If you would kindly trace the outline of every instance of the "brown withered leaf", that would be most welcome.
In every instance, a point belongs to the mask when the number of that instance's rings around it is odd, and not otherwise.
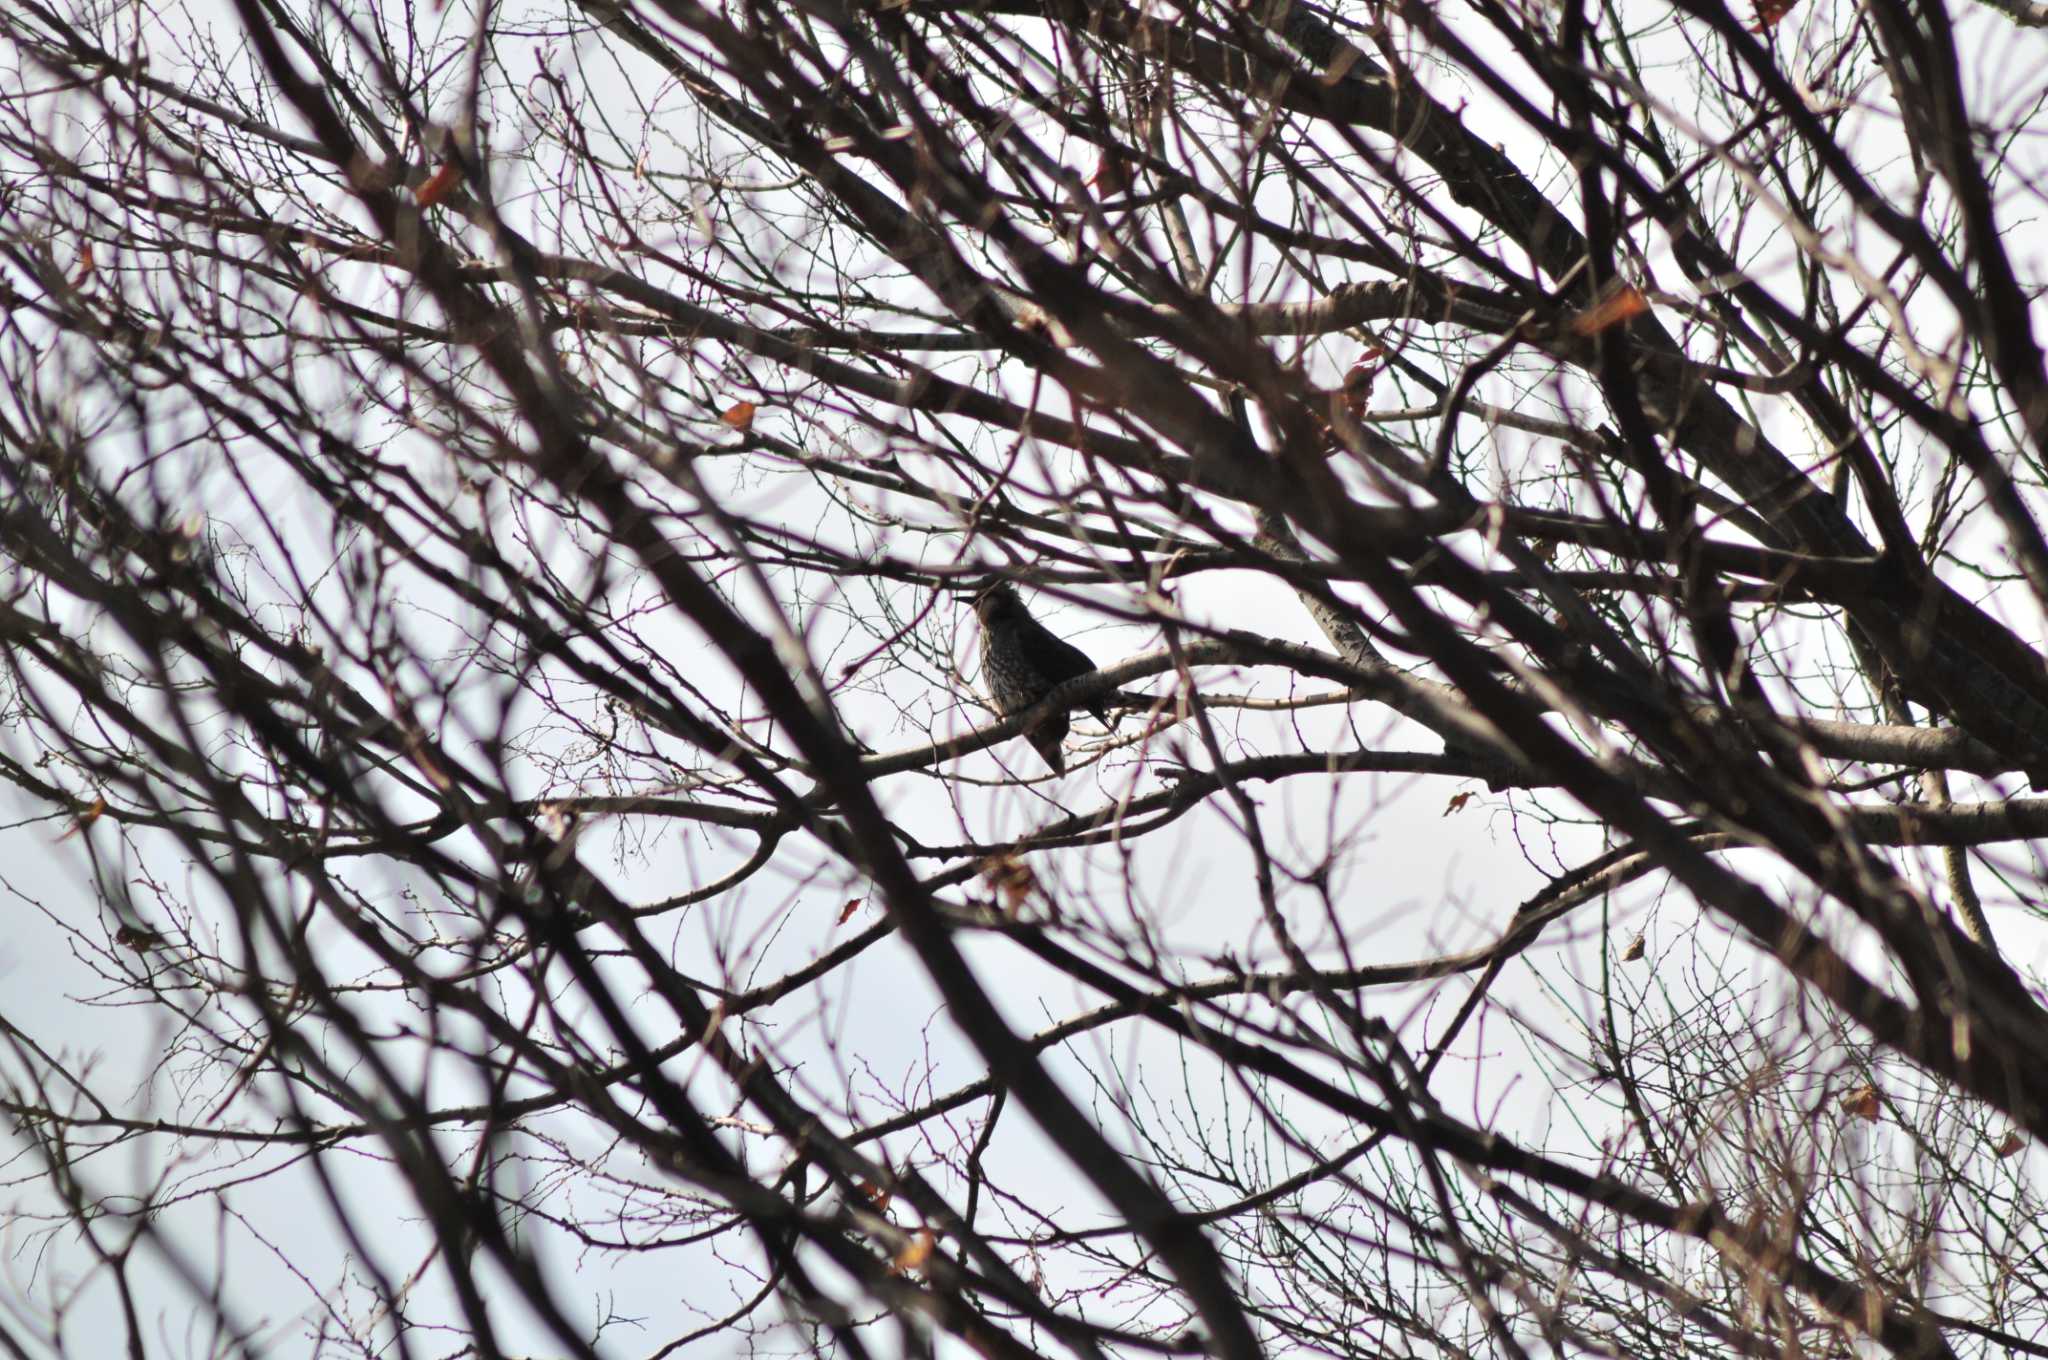
[[[1624,962],[1632,962],[1642,959],[1646,952],[1646,940],[1643,934],[1639,933],[1621,950],[1620,959]]]
[[[757,408],[754,403],[745,400],[736,403],[721,414],[720,419],[726,425],[743,433],[750,430],[756,414]]]
[[[76,271],[70,282],[74,287],[82,285],[95,272],[96,262],[92,244],[88,241],[82,247],[79,254]]]
[[[1367,413],[1375,379],[1380,366],[1377,361],[1385,355],[1384,347],[1374,346],[1366,351],[1348,370],[1343,381],[1342,389],[1345,408],[1355,418],[1361,418]]]
[[[1123,158],[1114,149],[1101,152],[1094,172],[1087,182],[1088,186],[1096,190],[1101,197],[1110,198],[1121,194],[1130,186],[1130,171]]]
[[[982,865],[982,877],[989,887],[1001,897],[1003,908],[1007,914],[1015,915],[1036,890],[1035,876],[1029,865],[1019,856],[1007,852],[989,857]]]
[[[108,805],[104,797],[96,797],[93,802],[81,811],[70,827],[56,838],[59,843],[69,839],[91,825],[95,821],[106,811]]]
[[[1763,33],[1775,28],[1796,6],[1797,0],[1757,0],[1755,6],[1756,22],[1748,26],[1748,32]]]
[[[838,916],[835,925],[842,925],[853,916],[860,906],[864,904],[865,898],[855,898],[847,901]]]
[[[1580,336],[1591,336],[1623,323],[1650,310],[1649,302],[1639,290],[1630,285],[1624,285],[1574,317],[1568,326],[1571,332]]]
[[[1873,1085],[1865,1085],[1843,1095],[1840,1099],[1841,1108],[1847,1113],[1870,1122],[1878,1122],[1881,1112],[1881,1101],[1878,1089]]]
[[[923,1268],[929,1260],[935,1248],[936,1236],[929,1227],[920,1229],[905,1247],[892,1258],[890,1269],[892,1274],[903,1273]]]
[[[877,1213],[886,1213],[893,1198],[893,1192],[868,1179],[863,1179],[857,1183],[857,1189],[869,1202],[870,1207]]]
[[[163,947],[165,941],[161,933],[146,928],[130,925],[123,925],[116,930],[113,937],[115,943],[138,952],[144,952]]]
[[[1993,1151],[1994,1157],[2001,1160],[2009,1158],[2021,1151],[2026,1145],[2026,1139],[2016,1130],[2009,1130]]]
[[[460,181],[461,173],[459,166],[452,161],[443,163],[415,191],[416,203],[422,208],[432,206],[447,197]]]
[[[1455,794],[1449,800],[1441,816],[1448,816],[1462,811],[1469,803],[1473,796],[1473,792],[1468,790]]]

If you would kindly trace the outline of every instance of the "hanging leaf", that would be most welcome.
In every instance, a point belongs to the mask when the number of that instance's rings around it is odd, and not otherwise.
[[[1756,22],[1747,27],[1751,33],[1763,33],[1774,29],[1795,7],[1797,0],[1756,0],[1755,8]]]
[[[1013,917],[1036,890],[1035,877],[1030,867],[1021,857],[1006,853],[989,858],[982,865],[982,878],[1001,897],[1005,912]]]
[[[1367,412],[1379,366],[1376,361],[1385,355],[1385,349],[1376,346],[1367,351],[1346,373],[1342,388],[1346,408],[1354,418],[1361,417]]]
[[[2007,1159],[2021,1151],[2026,1146],[2026,1139],[2016,1130],[2009,1130],[2001,1141],[1994,1149],[1993,1156],[2001,1160]]]
[[[115,943],[138,952],[145,952],[163,947],[165,939],[159,932],[142,927],[131,925],[123,925],[117,929],[113,937]]]
[[[936,1237],[929,1227],[920,1230],[901,1251],[896,1254],[891,1263],[891,1274],[902,1273],[920,1269],[929,1261],[935,1247]]]
[[[454,162],[445,162],[425,181],[415,191],[416,202],[421,208],[433,206],[447,196],[461,180],[461,171]]]
[[[1463,811],[1473,797],[1473,792],[1468,790],[1455,794],[1449,800],[1441,816],[1449,816]]]
[[[1624,962],[1633,962],[1642,959],[1646,952],[1646,940],[1643,934],[1639,933],[1621,950],[1620,959]]]
[[[1583,311],[1570,322],[1569,329],[1578,336],[1591,336],[1650,311],[1649,303],[1642,293],[1632,286],[1623,285],[1608,297]]]
[[[866,899],[856,898],[847,901],[839,914],[835,924],[842,925],[852,917]]]
[[[82,285],[95,272],[96,264],[92,244],[88,241],[82,247],[79,254],[76,271],[71,281],[74,287]]]
[[[1096,190],[1101,198],[1110,198],[1122,194],[1130,185],[1130,175],[1128,167],[1116,150],[1108,149],[1102,152],[1094,172],[1087,182],[1088,186]]]
[[[1847,1113],[1870,1122],[1878,1122],[1881,1112],[1881,1099],[1878,1089],[1873,1085],[1866,1085],[1843,1095],[1840,1101],[1842,1109]]]
[[[91,825],[95,821],[105,812],[108,805],[104,797],[96,797],[94,801],[79,814],[71,826],[64,831],[57,839],[59,843],[69,839]]]
[[[724,411],[720,417],[721,421],[728,426],[743,433],[751,429],[757,409],[755,404],[749,401],[740,401]]]

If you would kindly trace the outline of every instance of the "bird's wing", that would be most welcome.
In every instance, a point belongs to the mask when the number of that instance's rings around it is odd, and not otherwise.
[[[1058,637],[1033,621],[1034,633],[1032,650],[1035,661],[1046,678],[1056,685],[1096,670],[1096,665],[1088,655],[1072,644]],[[1105,698],[1097,697],[1084,702],[1082,706],[1106,726],[1111,725]]]
[[[1056,685],[1097,669],[1095,663],[1079,648],[1052,633],[1034,621],[1031,652],[1034,660],[1043,674]]]

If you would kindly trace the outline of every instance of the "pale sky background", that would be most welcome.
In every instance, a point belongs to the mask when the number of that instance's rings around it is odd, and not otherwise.
[[[1348,944],[1362,961],[1399,961],[1468,948],[1492,938],[1543,880],[1526,858],[1561,868],[1598,848],[1588,828],[1548,829],[1509,817],[1511,796],[1466,783],[1359,775],[1336,782],[1291,781],[1257,790],[1274,836],[1319,837],[1334,796],[1339,825],[1373,810],[1342,891]],[[82,843],[9,794],[0,836],[0,880],[13,924],[0,945],[0,1013],[48,1051],[84,1060],[99,1094],[124,1112],[193,1113],[160,1081],[161,1018],[144,1010],[98,1004],[106,985],[49,916],[76,922],[95,915]],[[205,1199],[159,1211],[158,1226],[210,1275],[219,1265],[231,1311],[271,1355],[297,1355],[320,1299],[360,1308],[368,1294],[335,1287],[349,1275],[345,1251],[313,1176],[302,1166],[229,1192],[230,1221]],[[980,1064],[946,1025],[932,989],[902,950],[884,943],[826,984],[828,1030],[807,1019],[817,998],[801,993],[759,1020],[789,1022],[773,1035],[781,1055],[828,1072],[841,1060],[867,1065],[887,1087],[924,1077],[939,1091],[980,1075]],[[571,1312],[645,1317],[644,1328],[613,1333],[608,1354],[642,1355],[692,1323],[691,1308],[716,1313],[755,1285],[699,1249],[699,1271],[680,1271],[676,1253],[606,1256],[583,1266],[566,1243],[540,1235]],[[1270,964],[1237,837],[1205,810],[1144,846],[1145,884],[1175,903],[1172,930],[1186,960],[1222,954]],[[761,977],[834,943],[872,917],[834,925],[844,901],[862,891],[833,872],[805,884],[773,869],[735,898],[655,929],[676,931],[678,963],[689,973],[727,913],[748,921],[743,940],[787,914],[761,945]],[[1510,1131],[1565,1139],[1570,1114],[1503,1028],[1475,1026],[1452,1061],[1437,1082],[1445,1100]],[[1585,907],[1496,983],[1494,999],[1551,1026],[1569,1023],[1547,988],[1597,974],[1600,907]],[[1047,815],[1045,805],[1014,793],[940,783],[909,773],[881,786],[884,805],[917,828],[1023,828]],[[412,1276],[429,1255],[408,1194],[372,1158],[336,1155],[327,1164],[377,1233],[378,1264],[395,1279]],[[708,877],[732,853],[684,834],[664,834],[642,863],[621,871],[605,824],[581,841],[582,858],[629,898],[653,900]],[[31,1331],[5,1312],[90,1268],[90,1256],[69,1230],[40,1239],[18,1220],[0,1228],[0,1315],[18,1335]],[[1041,973],[1001,943],[969,940],[968,951],[1017,1029],[1028,1034],[1093,1003],[1070,983]],[[1287,591],[1237,574],[1201,577],[1184,588],[1191,614],[1321,645],[1313,623]],[[1648,925],[1652,961],[1723,953],[1726,933],[1679,900],[1656,900],[1655,882],[1620,894],[1609,930],[1624,940]],[[1079,1216],[1097,1212],[1083,1185],[1013,1109],[994,1154],[1040,1209]],[[2038,86],[2048,63],[2048,35],[2023,34],[1981,9],[1965,17],[1984,82]],[[1377,992],[1372,1005],[1418,1040],[1435,1035],[1471,982]],[[193,1309],[160,1260],[143,1257],[154,1354],[184,1354]],[[109,1353],[124,1334],[105,1281],[81,1294],[62,1323],[64,1346],[81,1357]],[[1040,610],[1105,664],[1156,645],[1148,629],[1088,626],[1081,610],[1054,610],[1046,599]],[[1155,1035],[1123,1026],[1106,1040],[1120,1070],[1170,1086],[1180,1080],[1177,1056]],[[2024,973],[2042,971],[2048,935],[1984,886],[2001,945]],[[100,1192],[147,1184],[162,1145],[145,1139],[81,1169]],[[1518,151],[1531,140],[1476,90],[1458,85],[1468,123]],[[1349,716],[1393,749],[1439,750],[1440,742],[1363,704]],[[864,736],[884,750],[919,740],[877,701],[853,705]],[[1091,769],[1057,785],[1065,807],[1080,810],[1123,788]],[[5,1166],[0,1213],[37,1204],[18,1158]],[[2043,232],[2016,229],[2016,264],[2041,279]],[[1026,765],[1031,758],[1016,741],[966,763],[988,774],[995,758]],[[1340,745],[1342,712],[1324,709],[1299,718]],[[780,1166],[783,1148],[768,1139],[748,1148],[757,1165]],[[1220,692],[1241,688],[1248,677],[1213,670],[1202,681]],[[421,1340],[421,1354],[448,1354],[460,1342],[447,1334]],[[192,5],[195,22],[227,25],[218,5]],[[1094,1104],[1077,1067],[1062,1063],[1070,1091]],[[537,1334],[508,1321],[504,1335],[549,1351]],[[786,504],[792,520],[808,524],[816,506],[799,497]],[[1033,861],[1042,872],[1071,869],[1079,860],[1057,855]],[[1465,811],[1446,817],[1446,800],[1462,790],[1477,794]],[[635,1014],[657,1039],[665,1016],[645,1006]],[[955,655],[972,657],[972,624],[960,623]],[[427,1298],[441,1293],[439,1272],[427,1270],[416,1287]],[[907,1140],[885,1145],[892,1163],[920,1152]],[[974,725],[975,713],[941,718],[940,731]],[[183,873],[175,858],[152,866],[161,877]],[[731,1343],[712,1340],[701,1353],[727,1354]],[[675,628],[677,649],[701,645]],[[1790,27],[1819,9],[1803,5]]]

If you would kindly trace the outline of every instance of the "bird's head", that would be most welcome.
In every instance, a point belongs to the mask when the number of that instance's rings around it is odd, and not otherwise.
[[[986,623],[992,619],[1014,610],[1022,611],[1022,604],[1013,583],[999,575],[990,578],[975,591],[969,601],[980,620]]]

